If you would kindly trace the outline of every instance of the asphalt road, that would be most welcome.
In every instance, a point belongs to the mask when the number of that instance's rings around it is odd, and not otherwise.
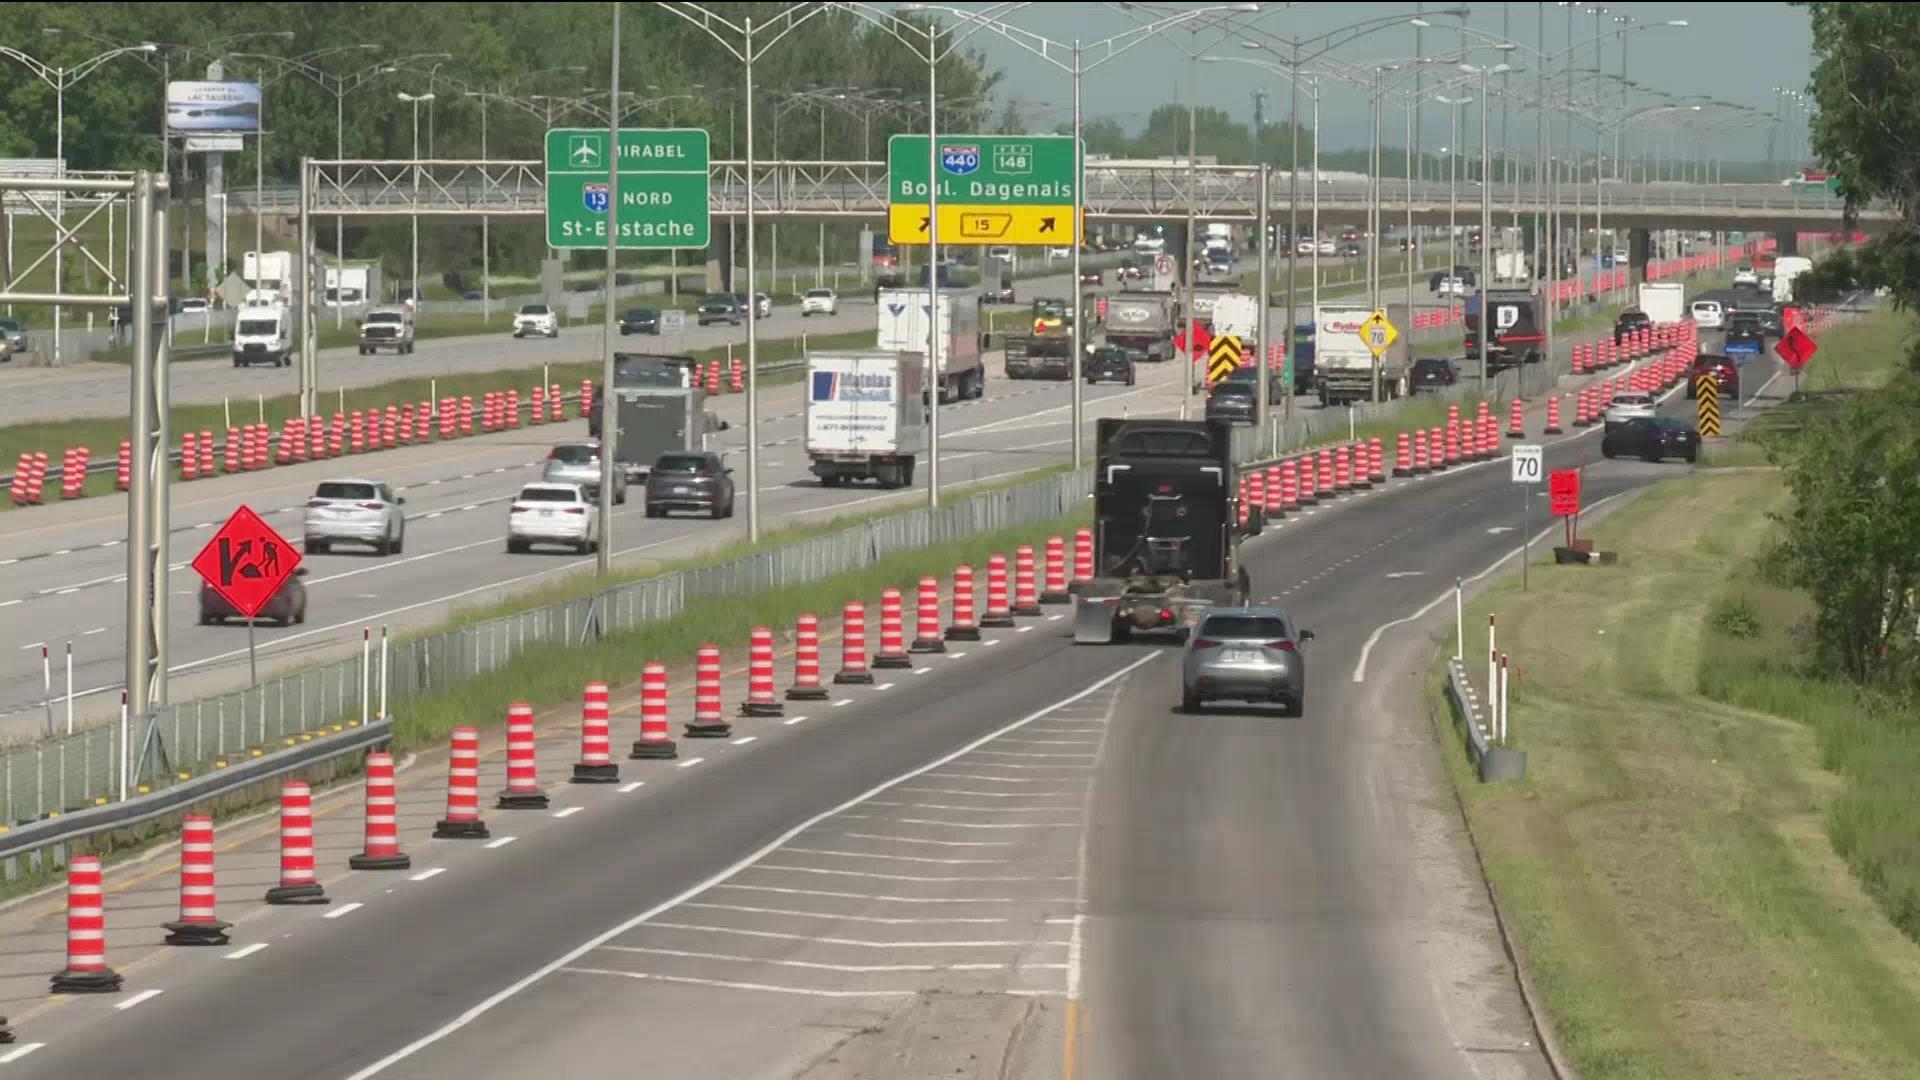
[[[1425,607],[1454,577],[1478,574],[1516,547],[1514,494],[1501,460],[1391,485],[1287,520],[1245,549],[1256,592],[1313,628],[1311,700],[1304,720],[1250,708],[1177,714],[1175,651],[1147,644],[1076,648],[1063,619],[1036,619],[819,705],[805,722],[740,721],[733,742],[682,743],[683,766],[626,764],[621,790],[558,784],[572,736],[556,730],[542,761],[557,806],[545,814],[491,812],[492,846],[418,839],[436,813],[437,759],[411,769],[399,816],[420,875],[384,877],[336,870],[357,843],[356,797],[317,836],[332,908],[264,908],[226,883],[271,880],[271,853],[258,845],[223,855],[223,915],[237,921],[234,950],[128,949],[126,938],[156,939],[171,881],[107,900],[128,991],[109,998],[45,999],[43,973],[58,965],[56,913],[33,935],[10,936],[5,1004],[23,1041],[0,1060],[21,1077],[271,1075],[291,1079],[598,1077],[617,1069],[748,1078],[1127,1077],[1396,1076],[1498,1080],[1544,1077],[1440,774],[1422,688],[1436,622],[1382,632]],[[1597,461],[1597,433],[1550,442],[1549,465],[1588,464],[1588,505],[1685,468]]]
[[[436,623],[458,604],[475,604],[591,567],[593,560],[548,553],[504,555],[505,503],[529,479],[552,442],[585,436],[581,421],[385,452],[367,458],[295,465],[174,486],[170,643],[171,698],[185,700],[243,685],[247,668],[245,627],[197,625],[197,580],[187,566],[210,530],[244,502],[297,543],[304,499],[321,479],[358,475],[385,479],[408,498],[406,551],[384,560],[350,547],[308,558],[309,620],[305,626],[257,628],[262,674],[356,649],[364,627],[388,624],[397,632]],[[0,610],[11,616],[0,640],[0,739],[28,738],[44,729],[47,691],[40,647],[48,644],[55,657],[55,695],[65,695],[64,648],[72,643],[78,726],[117,716],[114,698],[124,676],[124,498],[118,495],[12,514],[0,543]],[[942,487],[1001,479],[1071,457],[1070,384],[1004,379],[997,356],[989,360],[988,395],[943,410]],[[765,527],[913,503],[914,494],[865,488],[823,490],[805,469],[800,387],[768,386],[762,404],[762,509]],[[746,521],[646,520],[637,497],[614,515],[614,548],[622,565],[686,556],[740,539]],[[1101,415],[1200,412],[1204,400],[1182,392],[1180,363],[1143,365],[1137,387],[1087,386],[1088,428]],[[744,486],[745,400],[732,394],[718,399],[714,409],[734,426],[711,444],[728,454]],[[871,306],[848,306],[838,318],[873,321]],[[568,341],[549,342],[507,342],[534,349]],[[924,468],[915,481],[924,498]]]

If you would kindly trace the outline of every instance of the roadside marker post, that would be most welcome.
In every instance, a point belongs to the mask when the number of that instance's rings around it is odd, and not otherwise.
[[[1540,444],[1518,444],[1513,447],[1511,462],[1511,481],[1523,487],[1522,561],[1523,591],[1528,588],[1528,563],[1530,559],[1530,539],[1531,497],[1533,489],[1544,481],[1544,447]]]

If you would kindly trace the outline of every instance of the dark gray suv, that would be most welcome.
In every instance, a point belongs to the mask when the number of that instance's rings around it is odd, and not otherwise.
[[[709,451],[664,453],[656,462],[646,482],[645,497],[645,512],[648,517],[662,517],[673,511],[697,511],[715,519],[734,516],[735,486],[731,468],[726,467],[720,453]]]

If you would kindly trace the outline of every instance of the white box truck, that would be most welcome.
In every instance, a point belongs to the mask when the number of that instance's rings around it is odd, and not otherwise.
[[[1375,358],[1358,331],[1374,310],[1364,305],[1322,304],[1315,309],[1315,386],[1324,406],[1339,406],[1372,400]],[[1378,364],[1382,401],[1406,396],[1408,372],[1408,331],[1403,328],[1393,344],[1380,356]],[[1405,305],[1394,305],[1387,309],[1387,318],[1399,329],[1412,325]]]
[[[1681,282],[1649,282],[1638,285],[1638,306],[1654,324],[1680,323],[1687,318],[1685,287]]]
[[[985,369],[980,347],[979,307],[969,295],[939,293],[940,368],[937,380],[942,403],[984,396]],[[880,289],[877,298],[878,331],[876,347],[882,351],[914,354],[924,358],[929,347],[929,299],[926,290],[900,289]]]
[[[379,266],[360,266],[330,267],[325,270],[322,303],[329,308],[342,308],[359,307],[379,302],[380,290]]]
[[[1813,269],[1811,259],[1799,256],[1780,256],[1774,261],[1772,295],[1775,303],[1787,303],[1793,301],[1793,281],[1799,275]]]
[[[256,252],[250,251],[243,254],[242,278],[249,284],[248,304],[275,304],[289,301],[294,293],[297,262],[293,254],[286,251]]]
[[[927,407],[924,403],[924,356],[885,350],[809,353],[804,439],[811,470],[827,488],[855,480],[872,479],[887,489],[912,485],[916,458],[928,450]]]

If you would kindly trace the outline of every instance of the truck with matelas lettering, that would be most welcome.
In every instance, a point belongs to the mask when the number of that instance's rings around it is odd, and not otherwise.
[[[812,353],[808,354],[805,414],[805,447],[813,474],[828,488],[854,480],[872,479],[888,489],[912,485],[916,457],[928,450],[927,406],[924,402],[924,357],[886,350]]]
[[[1324,406],[1342,406],[1372,400],[1377,366],[1381,400],[1391,400],[1407,394],[1408,362],[1407,330],[1402,329],[1393,344],[1382,353],[1377,363],[1369,346],[1360,333],[1362,326],[1374,313],[1371,307],[1355,304],[1323,304],[1315,309],[1313,352],[1316,390]],[[1412,325],[1406,305],[1392,305],[1385,312],[1397,329]]]
[[[959,294],[937,293],[939,314],[938,329],[941,340],[937,385],[942,403],[980,397],[984,394],[985,371],[980,346],[979,307]],[[906,353],[924,357],[928,351],[931,309],[927,290],[883,289],[877,295],[878,320],[877,349],[884,351]]]

